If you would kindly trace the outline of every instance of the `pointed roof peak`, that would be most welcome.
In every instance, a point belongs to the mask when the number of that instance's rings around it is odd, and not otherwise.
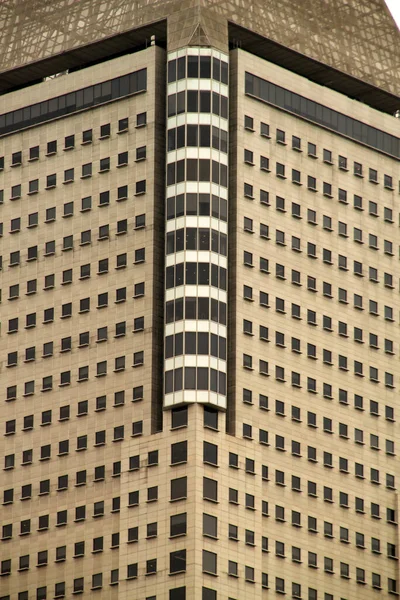
[[[210,41],[206,33],[202,24],[198,23],[195,27],[188,44],[190,46],[205,46],[210,47],[211,45]]]

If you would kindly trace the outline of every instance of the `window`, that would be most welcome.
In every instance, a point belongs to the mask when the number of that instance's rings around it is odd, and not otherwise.
[[[171,444],[171,465],[183,463],[187,461],[187,441],[181,441],[183,442],[178,442],[174,444]],[[204,448],[204,453],[206,452],[206,448]],[[210,446],[214,446],[212,443]],[[209,458],[212,458],[211,454]]]
[[[186,571],[186,549],[175,551],[170,553],[169,570],[170,574],[178,573]]]
[[[314,143],[308,142],[308,156],[310,156],[312,158],[317,158],[317,148],[315,144]]]
[[[89,196],[81,199],[81,212],[85,212],[86,211],[91,210],[92,204],[92,198],[93,197]]]
[[[100,139],[102,139],[110,136],[111,132],[111,126],[109,122],[108,124],[104,124],[100,126]]]
[[[254,164],[254,159],[253,152],[247,149],[244,149],[244,162],[248,164],[253,166]]]
[[[206,536],[210,537],[217,538],[218,534],[218,520],[215,516],[204,513],[203,514],[203,535]]]
[[[203,420],[204,426],[213,429],[218,430],[218,411],[210,407],[204,406]]]
[[[143,180],[136,182],[135,189],[135,195],[137,195],[144,194],[146,191],[146,180]]]
[[[138,573],[138,567],[137,563],[133,563],[135,564],[131,564],[127,565],[127,579],[132,579],[137,577]]]
[[[188,412],[187,407],[182,407],[180,408],[172,409],[171,414],[171,428],[174,429],[179,427],[183,427],[187,426],[188,420]]]
[[[183,499],[187,497],[187,477],[179,477],[181,478],[172,479],[170,484],[171,488],[170,491],[171,501]]]
[[[203,444],[203,462],[213,465],[218,466],[218,446],[204,441]]]
[[[253,186],[247,183],[244,183],[244,196],[248,198],[253,199],[254,198],[253,191]]]
[[[92,176],[92,163],[87,163],[82,165],[81,178],[87,178]]]
[[[82,132],[82,144],[86,144],[91,143],[93,138],[92,133],[92,129],[90,129]]]
[[[179,536],[186,535],[187,529],[187,513],[183,513],[179,514],[170,516],[170,537],[175,537]],[[204,525],[203,527],[203,534],[204,532]]]
[[[301,173],[299,170],[293,169],[292,170],[292,182],[296,184],[301,185]]]
[[[277,162],[276,165],[276,173],[277,177],[284,178],[285,178],[285,165]]]
[[[147,122],[147,114],[148,113],[145,112],[137,114],[136,119],[136,126],[137,128],[146,126]],[[121,120],[121,123],[124,128],[122,131],[126,130],[128,125],[128,118]]]
[[[253,132],[254,130],[254,120],[252,117],[245,115],[244,118],[244,128],[248,130]]]
[[[217,575],[217,554],[209,551],[203,550],[202,555],[202,568],[203,572],[208,573],[215,575]]]

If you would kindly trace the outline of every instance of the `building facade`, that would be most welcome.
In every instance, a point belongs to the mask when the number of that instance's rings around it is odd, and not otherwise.
[[[264,2],[140,2],[91,0],[84,5],[62,1],[30,3],[19,2],[12,8],[0,6],[2,29],[0,72],[1,371],[0,600],[43,600],[75,597],[132,600],[242,600],[286,597],[307,600],[371,600],[399,596],[398,426],[400,283],[400,120],[393,115],[400,107],[399,33],[381,0],[320,3]]]

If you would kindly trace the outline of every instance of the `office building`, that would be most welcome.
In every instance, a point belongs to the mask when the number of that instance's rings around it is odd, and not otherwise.
[[[300,600],[371,600],[399,595],[398,466],[399,318],[400,118],[399,33],[382,0],[234,2],[228,1],[42,1],[1,6],[0,75],[1,371],[0,600],[44,600],[75,597],[110,600],[260,600],[285,597]]]

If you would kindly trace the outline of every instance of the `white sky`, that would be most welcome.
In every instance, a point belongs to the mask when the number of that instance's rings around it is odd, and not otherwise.
[[[397,24],[400,29],[400,0],[386,0],[386,3],[388,7],[391,12],[393,17],[397,23]]]

